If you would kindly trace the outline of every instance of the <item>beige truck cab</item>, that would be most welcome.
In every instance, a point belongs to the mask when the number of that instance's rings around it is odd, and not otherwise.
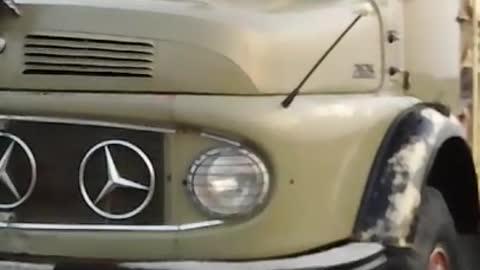
[[[456,119],[459,101],[459,28],[455,20],[459,3],[447,0],[289,0],[181,0],[5,0],[0,10],[0,256],[5,264],[17,263],[28,268],[40,265],[106,264],[135,269],[262,269],[266,270],[335,269],[467,269],[456,240],[478,234],[478,191],[473,155],[463,128]]]

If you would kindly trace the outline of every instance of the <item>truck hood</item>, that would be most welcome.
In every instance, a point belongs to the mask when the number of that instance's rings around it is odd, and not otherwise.
[[[40,90],[138,92],[226,94],[279,94],[288,93],[298,85],[312,67],[355,18],[359,7],[368,6],[373,10],[368,1],[310,1],[306,0],[288,1],[235,1],[219,0],[213,1],[191,0],[180,1],[162,0],[16,0],[16,4],[21,13],[18,17],[11,10],[1,9],[0,28],[7,42],[7,49],[0,54],[0,89]],[[373,91],[382,84],[382,46],[379,16],[374,11],[360,20],[316,71],[303,88],[303,92],[344,92]]]

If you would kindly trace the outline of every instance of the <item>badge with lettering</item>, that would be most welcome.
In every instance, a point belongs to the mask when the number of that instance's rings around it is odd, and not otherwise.
[[[356,79],[374,79],[375,77],[375,70],[373,64],[354,64],[353,78]]]

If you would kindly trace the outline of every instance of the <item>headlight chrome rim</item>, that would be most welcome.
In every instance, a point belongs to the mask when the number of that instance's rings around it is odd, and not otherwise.
[[[193,161],[189,168],[186,184],[187,190],[190,198],[198,209],[210,218],[227,219],[244,218],[253,216],[259,213],[265,206],[272,190],[271,175],[265,162],[256,154],[252,151],[244,147],[228,146],[223,147],[217,147],[206,151]],[[237,151],[241,154],[251,160],[260,173],[263,180],[263,185],[260,194],[256,199],[256,203],[250,207],[245,211],[233,214],[225,214],[213,210],[204,204],[196,192],[194,183],[196,175],[195,174],[205,161],[216,156],[223,151],[227,151],[229,150]]]

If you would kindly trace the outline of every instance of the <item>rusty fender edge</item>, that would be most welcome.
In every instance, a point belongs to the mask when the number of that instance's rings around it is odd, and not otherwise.
[[[77,269],[100,270],[165,270],[270,270],[383,270],[387,260],[385,255],[383,246],[377,243],[350,243],[344,245],[319,252],[287,258],[252,261],[233,262],[211,261],[185,261],[163,262],[140,262],[108,264],[80,263],[73,262],[56,264],[54,263],[29,263],[13,261],[0,261],[0,269],[31,270],[72,270]]]
[[[418,104],[401,113],[393,122],[385,136],[372,167],[353,233],[354,239],[361,241],[378,241],[387,246],[408,247],[411,243],[414,235],[416,211],[421,204],[421,190],[425,184],[437,154],[441,146],[450,139],[465,141],[465,135],[463,129],[457,120],[449,115],[448,111],[441,110],[428,104]]]

